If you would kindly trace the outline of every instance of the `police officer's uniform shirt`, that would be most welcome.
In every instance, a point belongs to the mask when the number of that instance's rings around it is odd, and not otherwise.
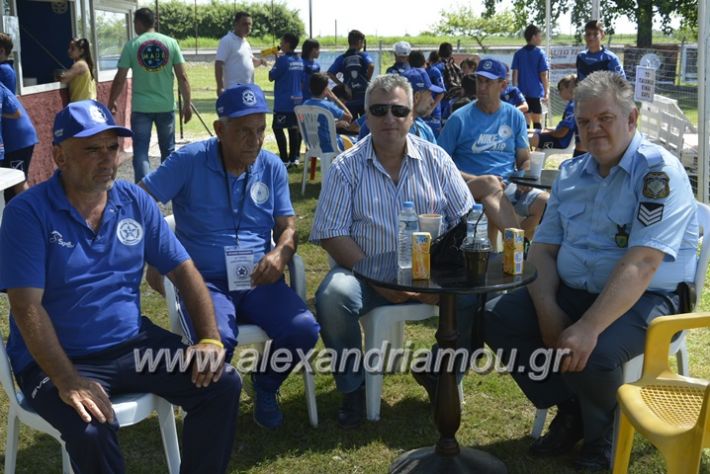
[[[696,264],[696,249],[698,241],[698,226],[696,216],[696,203],[686,174],[678,159],[662,148],[644,140],[637,132],[619,164],[612,168],[606,179],[599,176],[597,163],[589,153],[562,163],[559,179],[554,183],[542,223],[538,226],[533,242],[559,245],[557,268],[561,280],[571,287],[595,293],[601,292],[619,260],[633,247],[647,247],[659,250],[666,255],[647,289],[654,291],[675,291],[679,282],[693,280]]]
[[[523,114],[512,105],[502,102],[498,110],[492,114],[486,114],[477,107],[477,103],[473,102],[455,111],[449,118],[437,139],[437,143],[453,158],[455,163],[460,170],[473,175],[491,174],[507,178],[516,168],[516,150],[529,147],[526,122]]]
[[[592,53],[588,49],[579,53],[576,60],[577,74],[577,81],[581,81],[593,72],[600,71],[611,71],[620,75],[621,77],[626,78],[621,62],[616,54],[602,46],[600,51]]]
[[[241,250],[252,250],[255,264],[271,248],[271,236],[276,217],[295,215],[290,199],[287,172],[281,160],[272,153],[262,150],[248,171],[237,177],[228,174],[232,208],[227,193],[224,168],[219,153],[219,146],[217,137],[185,146],[170,156],[160,167],[144,178],[143,183],[152,195],[165,204],[171,199],[176,222],[176,233],[205,279],[226,280],[226,272],[224,247],[238,245]],[[237,227],[239,231],[238,244],[236,237]]]
[[[277,58],[276,62],[269,73],[269,79],[274,81],[274,112],[293,112],[296,105],[300,105],[303,100],[304,65],[302,59],[294,53],[287,53]]]
[[[140,327],[140,286],[145,263],[155,266],[161,274],[168,273],[190,257],[169,229],[152,198],[134,184],[118,180],[108,192],[108,199],[98,231],[94,232],[67,199],[57,171],[50,179],[15,197],[5,210],[0,231],[0,288],[38,288],[44,290],[42,305],[47,312],[63,349],[70,358],[82,356],[115,346],[138,334]],[[8,350],[15,371],[21,371],[32,359],[12,317]]]

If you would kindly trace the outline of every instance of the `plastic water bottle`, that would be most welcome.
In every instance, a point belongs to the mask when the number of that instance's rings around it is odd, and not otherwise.
[[[397,249],[398,267],[401,269],[410,269],[412,266],[412,233],[418,231],[418,217],[412,201],[405,201],[401,210],[398,216],[398,242]]]
[[[465,244],[480,248],[490,248],[490,242],[488,236],[488,223],[486,215],[484,214],[482,204],[474,204],[467,217],[467,234]]]

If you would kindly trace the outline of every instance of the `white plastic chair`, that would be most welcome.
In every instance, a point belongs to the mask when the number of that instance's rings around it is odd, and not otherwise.
[[[298,123],[301,135],[306,146],[306,151],[304,155],[304,161],[301,194],[305,194],[309,158],[316,158],[320,160],[321,166],[322,179],[324,179],[330,165],[333,160],[340,152],[338,147],[336,130],[335,125],[335,119],[331,112],[321,107],[313,106],[302,105],[294,107],[294,110]],[[322,121],[318,118],[323,116],[327,124],[330,144],[330,148],[333,152],[323,152],[319,136],[319,128]]]
[[[694,308],[700,301],[705,282],[705,278],[710,257],[710,245],[705,245],[704,238],[705,233],[710,231],[710,207],[698,201],[697,206],[697,216],[698,224],[702,230],[702,249],[698,259],[693,285],[695,289],[695,301],[691,301]],[[670,345],[669,355],[676,355],[679,375],[689,376],[688,361],[688,353],[685,332],[681,332],[679,336]],[[640,379],[643,366],[643,353],[624,363],[623,370],[624,383],[631,383]],[[547,414],[547,409],[537,409],[531,434],[536,440],[541,434]],[[616,425],[615,423],[614,440],[616,437]]]
[[[364,331],[365,351],[366,355],[371,349],[375,353],[382,348],[385,341],[389,341],[388,348],[397,350],[403,346],[404,332],[404,321],[419,321],[440,315],[438,306],[423,304],[400,304],[398,305],[386,305],[375,308],[360,318],[360,323]],[[377,421],[380,417],[382,388],[383,384],[383,373],[375,373],[371,371],[365,371],[366,399],[366,412],[368,420]],[[372,360],[372,365],[377,367],[377,360]],[[383,361],[383,367],[387,367],[387,361]]]
[[[179,313],[180,304],[176,289],[170,280],[166,276],[164,280],[165,296],[171,332],[181,335],[186,342],[188,331],[183,325]],[[244,324],[239,324],[238,329],[237,346],[256,345],[260,352],[264,350],[265,343],[271,339],[258,325]],[[306,281],[303,261],[299,255],[295,254],[288,265],[291,288],[297,293],[302,300],[306,301]],[[313,373],[303,367],[304,389],[310,425],[318,427],[318,417]],[[175,222],[173,214],[164,218],[173,232],[175,228]]]
[[[72,470],[69,456],[61,439],[60,433],[30,407],[22,392],[15,387],[11,368],[5,346],[0,331],[0,380],[9,400],[4,470],[5,474],[13,474],[15,471],[18,447],[18,437],[21,423],[55,438],[61,444],[62,460],[62,473],[71,474]],[[159,396],[149,393],[120,394],[111,398],[118,423],[121,428],[136,424],[150,416],[153,411],[157,412],[160,429],[169,472],[173,474],[177,474],[180,469],[180,454],[173,407],[169,402]]]

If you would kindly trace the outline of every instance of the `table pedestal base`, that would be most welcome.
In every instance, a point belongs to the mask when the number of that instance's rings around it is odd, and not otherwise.
[[[480,473],[503,474],[507,473],[507,469],[504,463],[491,454],[471,448],[461,447],[460,454],[453,456],[443,456],[436,453],[434,447],[425,447],[406,452],[397,458],[390,467],[390,473],[399,474],[420,473],[424,474],[453,473]]]

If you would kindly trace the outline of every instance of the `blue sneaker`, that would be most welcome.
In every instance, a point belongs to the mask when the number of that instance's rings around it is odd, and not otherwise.
[[[254,420],[260,427],[268,429],[275,429],[279,427],[283,424],[284,417],[278,401],[278,391],[273,392],[261,389],[255,381],[253,372],[250,377],[251,387],[253,390],[252,398],[254,402],[254,407],[253,416]]]

